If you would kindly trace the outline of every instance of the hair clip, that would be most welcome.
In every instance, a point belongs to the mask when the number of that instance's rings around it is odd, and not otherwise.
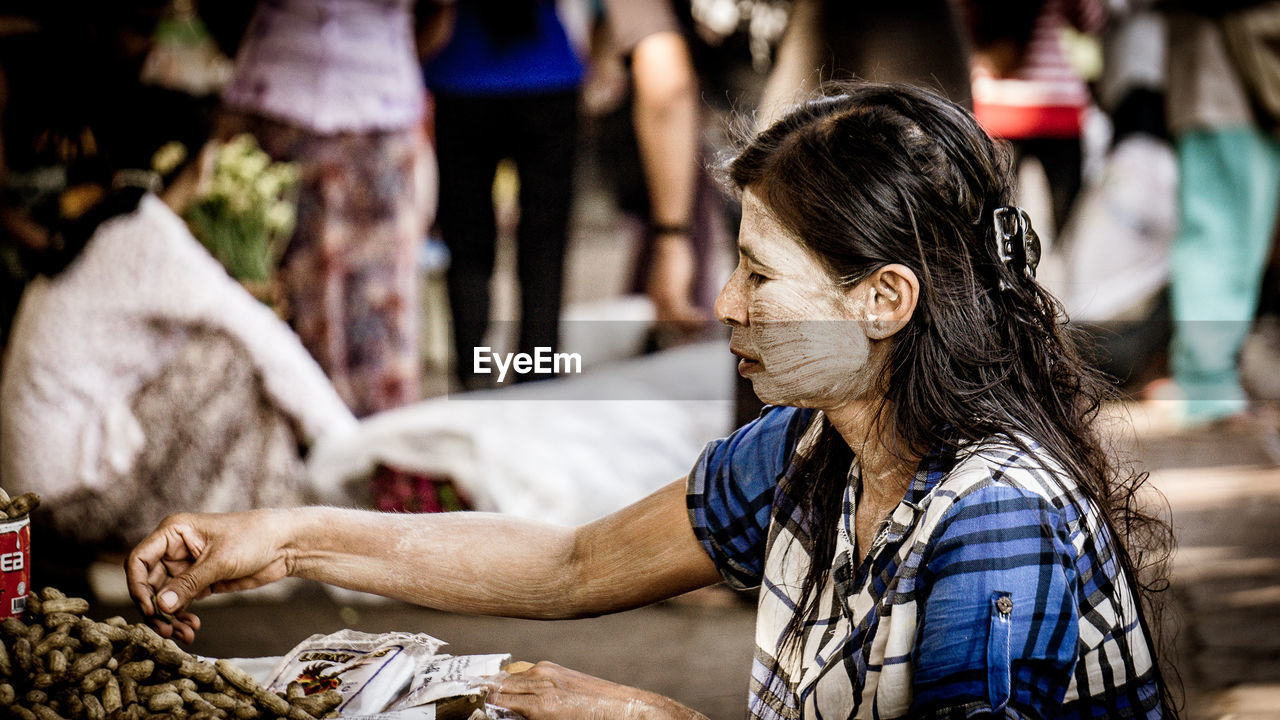
[[[992,214],[997,246],[997,255],[1001,262],[1013,272],[1025,274],[1029,278],[1034,279],[1036,269],[1041,257],[1041,246],[1038,236],[1032,227],[1028,213],[1020,207],[1012,206],[1005,206],[996,209]],[[1001,278],[1000,289],[1005,290],[1010,286]]]

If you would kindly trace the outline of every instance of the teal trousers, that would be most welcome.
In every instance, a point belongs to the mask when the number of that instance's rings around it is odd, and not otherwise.
[[[1238,354],[1254,319],[1263,271],[1269,253],[1280,196],[1280,144],[1271,136],[1251,126],[1186,132],[1176,140],[1180,177],[1180,227],[1171,251],[1171,291],[1174,332],[1170,361],[1173,378],[1187,399],[1187,419],[1209,421],[1244,410],[1247,398],[1239,380]]]

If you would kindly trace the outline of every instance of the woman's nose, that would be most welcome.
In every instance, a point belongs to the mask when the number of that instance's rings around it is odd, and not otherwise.
[[[714,314],[718,321],[730,326],[747,325],[746,303],[739,285],[736,281],[740,273],[736,270],[730,277],[718,295],[713,308]]]

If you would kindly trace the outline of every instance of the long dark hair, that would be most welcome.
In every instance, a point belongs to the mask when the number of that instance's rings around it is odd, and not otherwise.
[[[876,423],[900,442],[900,457],[918,457],[939,446],[958,448],[998,437],[1025,448],[1024,438],[1032,438],[1066,471],[1109,524],[1121,566],[1143,601],[1165,587],[1162,570],[1173,544],[1169,526],[1140,505],[1136,496],[1147,475],[1114,463],[1094,423],[1102,403],[1113,393],[1112,385],[1081,358],[1082,335],[1069,326],[1058,301],[1019,268],[1007,266],[999,257],[993,220],[996,209],[1014,203],[1010,153],[982,130],[968,112],[927,90],[899,84],[845,83],[828,86],[821,98],[804,103],[752,139],[728,165],[729,179],[739,191],[750,187],[777,221],[826,263],[833,277],[849,287],[890,262],[906,265],[921,279],[918,303],[911,321],[896,334],[881,381],[887,392]],[[817,442],[799,463],[788,483],[808,518],[814,558],[831,558],[852,451],[826,420]],[[827,563],[813,562],[803,582],[800,607],[788,628],[793,650],[829,571]],[[1166,684],[1165,706],[1174,711]]]

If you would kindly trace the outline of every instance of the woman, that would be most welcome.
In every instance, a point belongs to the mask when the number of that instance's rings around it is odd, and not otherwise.
[[[300,174],[297,223],[279,268],[289,323],[357,418],[409,404],[419,399],[418,295],[415,257],[434,210],[435,166],[422,125],[425,102],[414,42],[411,0],[264,0],[259,3],[237,51],[234,69],[222,94],[223,107],[214,131],[220,141],[248,132],[273,159],[297,163]]]
[[[731,349],[762,400],[775,405],[727,439],[709,444],[688,477],[613,515],[574,530],[471,514],[384,517],[332,509],[173,518],[135,549],[128,565],[131,590],[144,612],[181,610],[201,592],[247,588],[291,574],[378,592],[437,608],[542,618],[588,616],[635,607],[718,581],[761,586],[750,717],[1159,717],[1170,712],[1137,595],[1135,558],[1122,543],[1142,518],[1131,506],[1133,482],[1118,479],[1089,424],[1103,386],[1080,363],[1051,298],[1030,277],[1035,258],[1025,215],[1006,206],[1013,194],[1006,156],[962,109],[927,92],[905,86],[865,84],[804,104],[758,136],[728,168],[744,199],[739,264],[719,297],[716,314],[732,328]],[[700,717],[670,700],[543,664],[531,673],[496,679],[492,701],[529,717]],[[190,638],[199,620],[185,612],[173,624],[155,620],[162,632]]]

